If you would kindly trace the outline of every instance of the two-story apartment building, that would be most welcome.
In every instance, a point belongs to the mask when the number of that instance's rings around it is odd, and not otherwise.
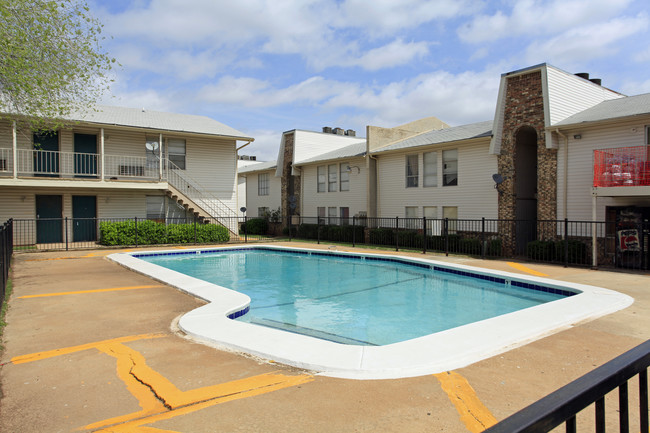
[[[69,119],[67,126],[57,131],[34,132],[11,120],[0,120],[0,219],[37,219],[33,241],[38,243],[59,242],[67,230],[74,240],[92,240],[97,234],[94,225],[89,229],[87,221],[93,218],[139,218],[160,219],[182,217],[216,219],[236,234],[236,177],[237,149],[254,140],[243,133],[207,117],[116,107],[102,106]],[[64,227],[63,221],[70,218],[70,227]]]

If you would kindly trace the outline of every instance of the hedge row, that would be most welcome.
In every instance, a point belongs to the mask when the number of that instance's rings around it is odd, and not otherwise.
[[[224,226],[212,224],[165,224],[147,220],[137,222],[137,245],[200,243],[219,243],[228,242],[230,238],[229,230]],[[101,222],[99,226],[100,232],[100,244],[109,246],[136,245],[136,226],[135,221],[124,221],[122,222]]]
[[[529,259],[537,260],[565,262],[565,241],[561,240],[557,241],[537,241],[530,241],[526,246],[526,254]],[[574,263],[581,264],[586,262],[587,258],[587,248],[586,244],[578,240],[568,239],[568,263]]]

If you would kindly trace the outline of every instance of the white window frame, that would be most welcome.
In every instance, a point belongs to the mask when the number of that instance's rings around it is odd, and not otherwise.
[[[406,188],[418,188],[419,168],[419,154],[412,154],[410,155],[406,155],[405,166],[405,174],[406,180],[405,182]]]
[[[458,149],[448,149],[442,151],[443,175],[443,186],[454,186],[458,185],[458,162],[459,160]]]
[[[186,139],[171,138],[167,138],[166,142],[167,146],[167,156],[169,161],[182,170],[186,169]]]
[[[326,212],[326,208],[322,206],[318,206],[320,207],[317,207],[317,212],[318,220],[320,224],[324,224],[325,222]]]
[[[326,166],[318,166],[317,169],[317,191],[318,193],[322,193],[326,192],[327,188],[326,186],[327,184],[327,179]]]
[[[438,151],[433,151],[431,152],[427,152],[423,154],[423,187],[437,187],[437,163],[438,159],[437,156]]]
[[[328,216],[328,224],[330,225],[332,224],[332,220],[337,218],[337,208],[335,207],[328,207],[327,210]]]
[[[448,226],[448,234],[456,234],[458,225],[458,206],[443,206],[442,211],[443,209],[443,219],[449,218],[450,220]]]
[[[337,190],[338,176],[337,165],[335,164],[332,164],[328,165],[328,192],[336,192]]]
[[[340,221],[341,225],[349,225],[349,207],[339,207],[339,213]]]
[[[344,192],[345,191],[349,191],[350,187],[350,171],[346,168],[350,165],[347,163],[341,163],[339,167],[340,167],[340,191]]]
[[[258,176],[258,196],[268,196],[270,187],[269,186],[269,173],[259,173]]]

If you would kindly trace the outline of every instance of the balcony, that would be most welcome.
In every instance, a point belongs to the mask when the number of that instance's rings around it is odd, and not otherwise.
[[[13,149],[0,148],[0,177],[39,178],[48,178],[88,180],[98,179],[109,181],[124,180],[158,182],[167,177],[166,173],[167,167],[163,163],[163,173],[160,172],[159,161],[151,158],[105,154],[103,160],[100,154],[53,151],[29,149],[17,149],[16,154],[16,160],[14,165]]]
[[[650,185],[650,146],[637,146],[633,147],[626,147],[594,150],[594,170],[593,187],[617,187],[646,186]]]

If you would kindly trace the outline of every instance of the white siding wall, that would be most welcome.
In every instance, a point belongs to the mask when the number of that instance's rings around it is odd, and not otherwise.
[[[278,209],[281,205],[281,178],[276,176],[275,175],[275,169],[264,172],[269,174],[269,195],[263,196],[258,196],[258,173],[248,173],[246,183],[246,192],[247,210],[246,215],[250,217],[258,217],[258,208],[263,207],[267,207],[271,211]]]
[[[296,130],[294,142],[294,164],[295,164],[323,153],[328,152],[361,142],[365,142],[365,138],[353,137],[307,131]],[[280,161],[278,161],[278,167],[280,167]]]
[[[337,207],[337,216],[340,215],[340,207],[348,207],[350,218],[362,212],[367,212],[366,205],[367,178],[364,158],[350,158],[350,159],[327,162],[304,166],[302,173],[302,207],[301,216],[306,217],[318,217],[317,207]],[[317,192],[317,170],[318,166],[327,166],[332,164],[336,164],[338,169],[337,186],[337,192],[327,192],[327,185],[326,192]],[[349,191],[340,191],[340,164],[355,166],[359,167],[360,171],[353,167],[349,175]]]
[[[576,76],[557,69],[552,67],[547,67],[548,93],[548,100],[550,115],[550,124],[552,125],[570,116],[593,106],[605,100],[613,99],[623,97],[621,95]]]
[[[491,177],[497,170],[497,157],[488,153],[489,141],[485,140],[478,144],[463,144],[434,148],[420,148],[389,155],[378,155],[378,216],[388,218],[397,216],[404,217],[406,206],[418,206],[418,217],[422,217],[424,212],[423,207],[436,206],[438,218],[442,217],[442,207],[458,207],[458,218],[463,219],[497,218],[498,195]],[[458,148],[458,185],[442,187],[442,150]],[[438,187],[423,187],[423,152],[438,151],[437,161]],[[407,154],[419,154],[419,176],[418,187],[406,188],[406,178],[405,169]]]
[[[597,149],[636,146],[643,146],[645,137],[644,126],[650,124],[650,116],[648,118],[625,122],[620,122],[606,126],[576,129],[562,132],[569,137],[568,168],[568,210],[567,219],[574,220],[590,221],[592,217],[592,201],[591,190],[593,183],[593,151]],[[629,205],[650,206],[650,197],[640,197],[618,198],[601,197],[597,198],[597,221],[605,221],[605,206],[624,206]],[[564,186],[565,144],[562,138],[558,152],[558,218],[564,218]],[[577,140],[572,137],[576,134],[581,134],[581,139]]]

